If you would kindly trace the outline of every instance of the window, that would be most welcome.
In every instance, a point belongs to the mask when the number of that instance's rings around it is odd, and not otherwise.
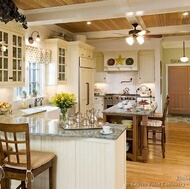
[[[18,87],[17,90],[17,98],[22,98],[24,90],[26,93],[28,98],[29,97],[35,97],[37,95],[42,95],[44,94],[45,80],[45,66],[44,64],[36,63],[28,63],[30,62],[26,63],[25,77],[25,81],[26,85],[23,87]]]
[[[25,86],[16,88],[15,93],[16,99],[21,98],[24,96],[29,97],[35,97],[36,95],[41,96],[45,94],[45,65],[50,63],[51,55],[51,51],[47,49],[43,49],[26,45],[25,48],[26,65],[25,74]]]

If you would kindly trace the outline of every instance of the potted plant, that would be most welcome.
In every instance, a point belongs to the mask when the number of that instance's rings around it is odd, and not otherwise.
[[[22,94],[22,98],[25,99],[27,98],[27,94],[26,91],[23,91]]]
[[[36,97],[37,95],[37,91],[35,89],[31,92],[33,92],[33,95],[31,96]]]

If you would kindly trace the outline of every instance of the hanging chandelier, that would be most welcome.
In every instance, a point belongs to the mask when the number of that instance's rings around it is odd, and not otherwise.
[[[183,40],[183,57],[180,58],[180,61],[185,63],[186,62],[190,59],[189,58],[185,56],[185,42]]]
[[[26,29],[28,28],[26,18],[24,15],[18,12],[18,8],[16,6],[13,2],[12,0],[0,0],[0,21],[5,23],[5,24],[9,22],[10,21],[15,20],[16,22],[20,22],[25,30]]]

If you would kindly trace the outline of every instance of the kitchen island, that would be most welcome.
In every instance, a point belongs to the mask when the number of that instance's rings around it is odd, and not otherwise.
[[[131,152],[130,150],[128,154],[127,152],[127,156],[134,161],[136,161],[139,159],[143,161],[144,162],[146,162],[148,157],[147,131],[146,124],[147,126],[148,117],[154,110],[155,112],[156,107],[151,107],[150,109],[138,108],[139,107],[128,109],[118,108],[118,104],[103,111],[103,120],[104,122],[113,123],[121,123],[123,119],[124,120],[132,120],[133,124],[133,128],[127,129],[127,141],[130,142],[131,148]],[[139,128],[140,122],[142,121],[143,126]]]
[[[56,119],[49,120],[44,118],[24,117],[8,118],[8,116],[0,116],[1,122],[14,123],[29,123],[30,130],[31,148],[35,150],[50,151],[55,153],[57,158],[54,168],[54,189],[59,189],[63,188],[70,189],[126,189],[126,126],[119,124],[109,124],[113,129],[113,134],[107,135],[100,134],[101,129],[77,130],[67,130],[62,128],[59,124],[60,122]],[[35,189],[44,189],[48,188],[48,171],[35,178],[33,185]],[[15,188],[14,181],[11,188]]]

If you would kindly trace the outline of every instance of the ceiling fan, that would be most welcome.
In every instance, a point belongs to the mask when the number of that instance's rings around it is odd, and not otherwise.
[[[148,30],[141,30],[137,29],[138,23],[133,23],[132,25],[134,29],[129,31],[129,35],[130,36],[126,37],[126,42],[130,45],[132,45],[134,43],[135,39],[137,40],[139,44],[143,44],[144,42],[144,38],[160,38],[163,36],[161,35],[148,35],[150,34],[147,34],[151,32]]]

